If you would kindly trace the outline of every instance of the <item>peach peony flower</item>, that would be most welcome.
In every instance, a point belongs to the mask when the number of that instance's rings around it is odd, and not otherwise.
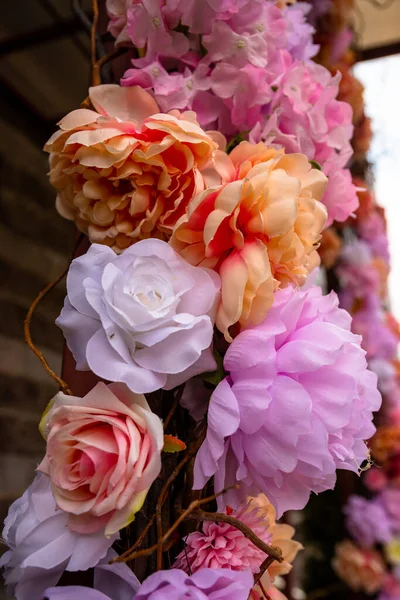
[[[262,514],[267,525],[267,530],[271,536],[271,540],[270,544],[281,549],[284,559],[283,563],[273,562],[261,579],[261,583],[271,597],[277,600],[285,597],[275,588],[272,585],[276,577],[288,574],[292,568],[292,564],[298,552],[303,548],[302,544],[292,539],[295,532],[294,528],[287,524],[276,523],[276,510],[264,494],[260,494],[252,499],[251,506],[256,506],[259,510],[259,514]],[[262,591],[259,586],[255,586],[253,590],[263,598]]]
[[[373,550],[360,549],[349,540],[346,540],[336,545],[335,552],[335,556],[333,560],[333,567],[337,575],[353,590],[357,592],[360,591],[370,594],[374,594],[380,590],[384,583],[386,575],[385,565],[381,556],[377,551]]]
[[[50,154],[50,182],[58,191],[56,206],[61,215],[76,222],[79,229],[88,235],[91,241],[106,244],[119,252],[141,238],[155,237],[168,238],[178,218],[183,215],[191,198],[206,188],[200,171],[210,160],[218,145],[197,124],[194,113],[172,111],[168,114],[160,114],[155,100],[145,91],[139,87],[124,88],[117,85],[100,85],[90,89],[89,96],[95,110],[78,109],[65,116],[59,124],[60,129],[50,139],[44,147]]]
[[[149,488],[160,472],[163,443],[163,429],[161,421],[150,409],[143,395],[134,394],[123,384],[110,384],[98,383],[83,399],[58,393],[48,407],[42,418],[40,429],[47,441],[46,455],[37,469],[50,477],[54,496],[59,508],[70,514],[69,529],[82,533],[92,533],[105,526],[105,534],[109,536],[129,524],[142,506]]]
[[[187,213],[178,221],[170,243],[189,263],[215,269],[220,274],[222,282],[222,297],[215,323],[229,341],[228,327],[238,322],[243,328],[261,323],[273,302],[274,292],[279,286],[284,287],[291,283],[302,286],[307,276],[320,263],[317,249],[326,217],[326,209],[320,201],[326,186],[327,179],[322,172],[311,167],[306,156],[299,154],[285,154],[284,150],[278,150],[260,143],[256,145],[243,141],[229,155],[231,166],[224,165],[225,181],[221,187],[213,187],[196,196],[189,204]]]

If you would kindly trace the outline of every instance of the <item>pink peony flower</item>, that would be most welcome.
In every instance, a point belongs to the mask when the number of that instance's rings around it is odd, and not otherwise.
[[[134,600],[181,600],[247,600],[253,584],[253,577],[250,570],[240,572],[224,569],[201,569],[190,577],[183,571],[176,568],[164,571],[159,571],[153,574],[144,581]]]
[[[112,535],[128,525],[142,506],[148,491],[161,470],[161,453],[163,446],[163,428],[160,418],[152,412],[143,396],[134,394],[124,385],[98,383],[83,399],[58,393],[44,414],[39,428],[47,440],[46,455],[38,469],[50,477],[54,496],[58,507],[69,514],[68,524],[72,530],[83,534],[95,532],[105,526],[105,535]]]
[[[371,547],[377,544],[385,544],[392,538],[393,534],[392,522],[383,504],[379,499],[369,500],[357,495],[350,496],[344,509],[344,513],[346,517],[346,527],[353,538],[362,546],[367,547]]]
[[[215,523],[206,521],[202,523],[201,531],[197,531],[190,534],[184,539],[185,548],[178,556],[173,566],[189,573],[194,573],[201,569],[207,568],[218,569],[231,569],[235,571],[243,571],[250,570],[254,574],[259,571],[260,566],[266,557],[265,553],[256,547],[245,535],[232,525],[225,523]],[[238,519],[246,525],[261,539],[268,545],[272,542],[272,534],[268,530],[268,522],[254,503],[250,502],[241,506],[237,511],[229,512],[233,517]]]
[[[349,169],[339,169],[331,174],[328,179],[328,184],[322,199],[323,204],[326,206],[328,213],[328,218],[325,226],[328,227],[335,221],[341,222],[346,221],[349,216],[352,215],[359,205],[359,200],[357,194],[357,189],[353,183]]]
[[[218,275],[206,269],[191,266],[166,243],[154,238],[136,243],[119,256],[105,246],[93,244],[87,253],[72,262],[67,279],[67,295],[64,307],[56,322],[61,327],[80,370],[91,370],[100,377],[112,381],[125,382],[133,392],[145,393],[163,388],[170,389],[199,373],[215,370],[216,364],[212,353],[213,323],[219,296],[220,279]]]
[[[50,479],[39,472],[33,482],[21,497],[12,504],[5,522],[2,537],[9,550],[0,558],[0,567],[4,569],[4,576],[9,593],[19,600],[41,600],[44,591],[47,587],[56,585],[64,571],[84,571],[98,564],[119,535],[114,534],[110,537],[104,536],[104,531],[100,530],[95,533],[78,533],[70,529],[68,525],[69,515],[58,507],[51,491]]]
[[[356,471],[369,454],[365,442],[375,431],[372,421],[372,411],[379,410],[381,398],[376,386],[377,376],[367,369],[364,351],[360,347],[360,338],[350,332],[351,317],[339,307],[335,293],[323,297],[320,288],[312,288],[304,292],[289,287],[275,294],[275,302],[263,323],[240,333],[231,344],[225,356],[224,366],[229,375],[217,386],[210,400],[207,436],[196,457],[194,472],[194,489],[201,489],[212,475],[216,492],[238,482],[241,489],[228,491],[220,501],[220,505],[238,506],[244,497],[264,492],[276,508],[279,516],[286,510],[304,508],[311,491],[318,493],[334,487],[337,468]]]

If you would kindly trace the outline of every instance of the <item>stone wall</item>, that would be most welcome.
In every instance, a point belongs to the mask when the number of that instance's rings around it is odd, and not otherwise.
[[[0,305],[0,520],[4,519],[10,503],[22,494],[33,478],[35,469],[43,454],[44,443],[38,431],[38,424],[41,414],[57,388],[23,340],[23,322],[32,301],[41,290],[65,269],[74,241],[74,227],[59,216],[54,207],[55,195],[47,180],[47,156],[41,151],[41,142],[26,132],[18,121],[11,122],[1,116],[4,112],[0,104]],[[60,283],[40,304],[32,321],[32,336],[54,370],[60,373],[63,336],[53,322],[60,312],[64,296],[64,284]],[[0,580],[0,599],[6,598]]]

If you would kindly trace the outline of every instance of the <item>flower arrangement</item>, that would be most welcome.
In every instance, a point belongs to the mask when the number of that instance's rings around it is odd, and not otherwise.
[[[363,87],[354,76],[351,68],[356,58],[353,48],[354,3],[350,1],[332,0],[323,16],[315,11],[318,3],[313,2],[313,12],[318,33],[315,40],[322,44],[317,59],[333,73],[340,71],[339,98],[352,106],[354,131],[351,143],[355,152],[352,159],[353,182],[358,198],[358,206],[352,215],[340,224],[335,223],[323,233],[321,259],[328,270],[328,277],[339,293],[340,305],[352,314],[351,330],[362,337],[361,345],[366,352],[368,367],[378,376],[378,386],[384,400],[377,419],[377,430],[370,443],[371,460],[376,464],[362,476],[359,485],[343,485],[340,491],[342,497],[347,495],[342,514],[345,530],[343,538],[339,516],[336,525],[336,538],[332,539],[333,571],[342,583],[331,583],[345,594],[345,585],[362,597],[378,594],[379,600],[398,598],[400,577],[399,544],[399,457],[400,453],[399,398],[400,392],[398,362],[399,326],[388,310],[387,280],[390,268],[390,260],[384,211],[378,204],[371,186],[373,175],[366,156],[372,136],[370,119],[366,116],[363,97]],[[319,592],[329,590],[329,585],[325,584]],[[340,506],[338,502],[335,506],[338,515]]]
[[[62,216],[73,221],[91,244],[87,252],[74,258],[68,268],[66,300],[57,320],[79,371],[95,374],[98,383],[84,394],[74,380],[66,382],[53,372],[31,340],[29,326],[35,303],[26,322],[27,341],[62,389],[45,410],[40,427],[47,449],[31,487],[11,506],[2,535],[9,549],[1,560],[7,586],[17,600],[124,599],[189,598],[227,600],[282,598],[276,577],[288,573],[300,546],[290,525],[276,522],[287,510],[303,508],[311,494],[334,488],[338,469],[358,472],[369,453],[365,441],[375,433],[372,413],[380,408],[379,375],[368,367],[361,337],[334,292],[325,296],[312,282],[320,260],[318,249],[326,225],[345,220],[358,208],[357,190],[346,167],[352,153],[353,116],[349,104],[339,99],[340,76],[311,61],[319,48],[313,43],[308,4],[271,0],[107,0],[110,29],[118,52],[128,47],[132,63],[118,84],[100,84],[100,67],[116,53],[93,63],[93,84],[83,105],[65,116],[44,148],[50,155],[50,181],[57,191],[56,208]],[[368,283],[368,294],[384,289],[384,273],[369,270],[368,255],[358,287]],[[63,585],[63,572],[83,572],[94,569],[91,587]],[[371,560],[371,592],[381,576],[379,560]],[[351,308],[362,299],[358,289],[351,294]],[[343,260],[343,278],[351,266]],[[376,540],[387,539],[384,527]]]

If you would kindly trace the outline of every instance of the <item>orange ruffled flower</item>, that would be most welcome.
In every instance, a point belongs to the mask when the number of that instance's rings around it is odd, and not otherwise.
[[[89,98],[95,110],[79,109],[68,114],[59,124],[60,130],[51,137],[44,148],[50,153],[50,182],[58,190],[57,209],[65,218],[74,220],[81,231],[88,234],[91,241],[106,244],[119,252],[141,238],[155,237],[168,239],[177,220],[183,215],[190,200],[206,187],[200,171],[211,159],[217,145],[198,125],[194,113],[173,111],[168,114],[160,114],[155,100],[140,87],[121,87],[117,85],[101,85],[90,89]]]
[[[335,556],[333,560],[333,567],[337,575],[353,590],[357,592],[362,591],[368,594],[374,594],[380,590],[384,583],[386,575],[385,565],[380,554],[374,550],[368,550],[359,548],[350,541],[346,540],[336,545],[335,552]]]
[[[260,143],[256,145],[243,141],[229,154],[230,166],[224,162],[225,185],[208,188],[189,203],[187,213],[178,222],[171,239],[171,245],[191,264],[212,268],[220,274],[222,282],[222,297],[216,320],[217,327],[231,340],[227,329],[238,321],[243,328],[261,323],[273,302],[273,293],[279,286],[284,287],[289,284],[302,285],[311,271],[319,264],[318,245],[326,219],[326,209],[320,201],[326,186],[327,178],[322,172],[311,167],[306,156],[299,154],[285,154],[284,150],[278,150]]]
[[[370,442],[371,451],[373,458],[383,465],[392,457],[396,454],[400,453],[400,427],[397,425],[388,425],[379,427]]]

